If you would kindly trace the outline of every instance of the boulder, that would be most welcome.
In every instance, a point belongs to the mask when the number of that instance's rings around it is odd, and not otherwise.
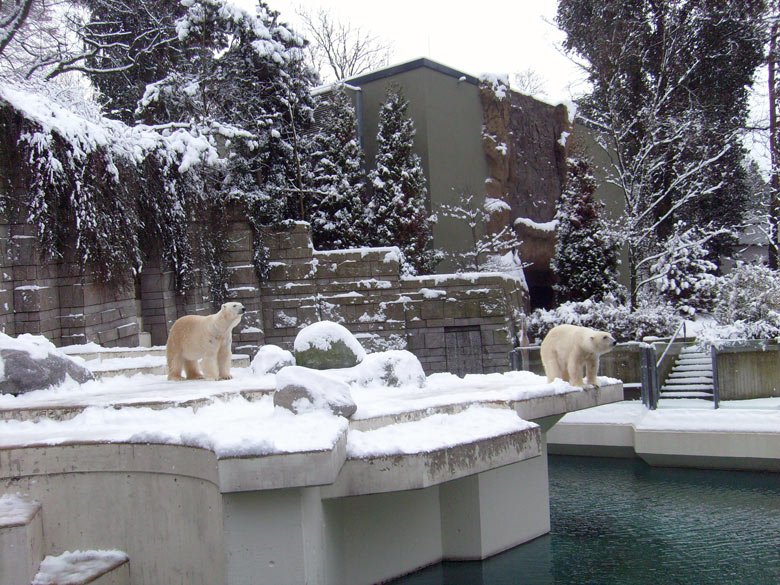
[[[296,365],[295,359],[292,353],[278,346],[269,344],[260,347],[250,365],[250,370],[256,375],[274,374],[286,366]]]
[[[365,387],[372,386],[387,386],[396,387],[405,386],[424,387],[426,382],[426,375],[418,358],[410,352],[405,350],[391,350],[368,354],[361,364],[352,369],[349,381]]]
[[[15,339],[0,333],[0,361],[2,365],[2,375],[0,375],[0,394],[20,395],[30,391],[44,389],[62,384],[68,376],[78,383],[83,383],[95,378],[88,369],[57,350],[54,345],[43,337],[24,334]]]
[[[322,321],[303,328],[296,337],[294,344],[294,354],[297,365],[318,370],[345,368],[350,368],[363,361],[366,355],[365,351],[352,333],[342,325],[329,321]]]
[[[353,415],[357,407],[352,397],[347,383],[330,378],[316,371],[301,366],[289,366],[280,370],[276,376],[276,384],[277,388],[273,398],[274,405],[285,408],[295,413],[307,412],[315,410],[322,410],[329,411],[339,416],[349,417]]]

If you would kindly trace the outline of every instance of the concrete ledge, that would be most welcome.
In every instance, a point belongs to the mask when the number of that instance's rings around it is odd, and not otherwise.
[[[690,432],[645,430],[637,429],[634,434],[635,452],[650,465],[745,470],[757,470],[780,471],[780,433],[712,432]]]
[[[218,485],[216,457],[213,452],[205,449],[175,445],[156,444],[94,443],[80,443],[52,446],[45,445],[0,449],[0,480],[17,480],[21,478],[72,473],[137,472],[190,477]]]
[[[634,427],[630,424],[614,424],[558,423],[547,434],[548,453],[553,454],[587,456],[596,456],[626,458],[632,458],[637,456],[634,449]]]
[[[532,420],[555,415],[559,415],[600,405],[623,400],[623,388],[621,383],[602,386],[598,388],[589,388],[573,390],[569,392],[519,401],[510,403],[512,407],[523,420]]]
[[[304,487],[331,484],[335,481],[346,459],[346,449],[347,435],[345,431],[331,450],[308,452],[277,454],[260,457],[232,458],[220,459],[218,463],[220,489],[222,493]]]
[[[619,383],[602,386],[598,388],[576,389],[572,388],[569,392],[542,396],[515,401],[477,400],[470,402],[459,402],[410,410],[403,412],[368,418],[350,420],[350,428],[363,431],[374,430],[392,424],[417,421],[435,414],[456,414],[465,410],[476,404],[501,408],[513,408],[520,418],[530,421],[546,417],[565,414],[574,411],[623,400],[623,386]]]
[[[403,454],[365,459],[348,459],[335,483],[322,489],[322,498],[334,498],[421,489],[539,456],[542,452],[542,437],[540,428],[536,427],[504,435],[430,452]]]

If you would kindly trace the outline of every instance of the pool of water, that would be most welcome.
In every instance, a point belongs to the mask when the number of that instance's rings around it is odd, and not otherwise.
[[[687,469],[653,468],[638,460],[551,456],[549,460],[551,511],[551,534],[481,562],[445,562],[395,581],[393,585],[725,585],[780,585],[780,474],[770,473],[710,471]]]

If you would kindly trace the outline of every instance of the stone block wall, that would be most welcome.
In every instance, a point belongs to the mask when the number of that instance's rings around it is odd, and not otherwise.
[[[298,223],[285,232],[270,235],[266,239],[270,249],[271,273],[269,281],[261,287],[264,342],[291,349],[296,334],[303,326],[325,319],[339,322],[352,331],[367,350],[408,349],[417,355],[427,372],[485,373],[509,370],[509,352],[514,345],[518,319],[527,308],[527,292],[522,282],[499,274],[481,273],[404,278],[400,273],[400,257],[397,248],[370,248],[353,250],[317,251],[312,248],[308,224]]]
[[[529,302],[523,282],[499,274],[485,273],[407,278],[401,277],[400,256],[396,248],[371,248],[320,252],[313,249],[309,225],[297,222],[286,229],[262,234],[269,253],[270,278],[261,283],[253,262],[255,235],[249,223],[237,211],[229,217],[226,240],[223,245],[229,299],[242,302],[248,310],[234,332],[234,352],[253,356],[261,344],[274,344],[290,349],[300,328],[323,319],[342,323],[356,335],[367,351],[407,348],[419,357],[427,372],[450,371],[458,373],[508,371],[509,353],[514,344],[517,322]],[[3,280],[0,289],[0,328],[8,334],[30,333],[44,335],[58,346],[92,342],[105,346],[137,346],[142,331],[151,335],[152,345],[164,345],[172,323],[183,314],[211,314],[215,309],[209,286],[199,286],[182,295],[176,292],[174,274],[153,260],[147,261],[138,277],[129,277],[127,285],[102,285],[83,273],[76,261],[44,265],[39,260],[37,241],[30,225],[0,224]]]

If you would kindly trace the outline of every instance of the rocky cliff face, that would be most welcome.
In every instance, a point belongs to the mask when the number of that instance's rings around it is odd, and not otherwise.
[[[487,229],[496,232],[504,225],[512,224],[523,243],[520,250],[522,261],[532,264],[525,270],[533,301],[533,287],[550,287],[554,279],[548,267],[555,247],[555,233],[548,222],[554,219],[556,205],[565,184],[567,151],[566,140],[571,131],[567,110],[563,105],[553,106],[512,91],[501,79],[484,79],[479,88],[484,113],[483,146],[489,162],[489,177],[486,182],[486,196],[506,201],[510,209],[494,216]]]

